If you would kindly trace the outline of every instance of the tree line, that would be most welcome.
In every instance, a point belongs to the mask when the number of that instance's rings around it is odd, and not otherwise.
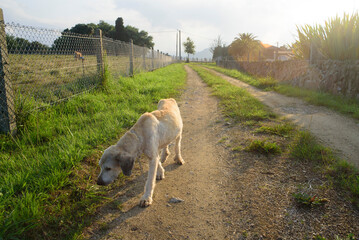
[[[129,42],[132,38],[134,45],[142,46],[150,48],[154,47],[153,37],[151,36],[145,31],[129,25],[124,26],[123,18],[119,17],[115,22],[115,26],[112,25],[100,20],[98,24],[91,23],[85,24],[77,24],[69,29],[68,27],[62,32],[60,37],[55,40],[51,47],[45,44],[43,44],[37,41],[30,41],[26,39],[14,36],[6,35],[6,39],[9,53],[28,54],[34,54],[54,52],[58,53],[69,54],[73,53],[73,51],[80,51],[89,54],[93,54],[94,51],[92,47],[94,43],[93,39],[89,38],[73,38],[71,34],[79,34],[83,35],[94,36],[96,29],[101,29],[103,36],[115,40],[119,40],[125,42]]]

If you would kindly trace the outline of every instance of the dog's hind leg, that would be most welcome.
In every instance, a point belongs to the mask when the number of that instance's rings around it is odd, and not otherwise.
[[[156,180],[161,180],[165,178],[165,173],[164,175],[165,171],[164,168],[163,168],[161,163],[159,160],[158,165],[156,177]]]
[[[182,165],[185,163],[185,162],[182,157],[181,154],[181,143],[182,133],[181,133],[177,136],[175,144],[175,157],[174,159],[177,164]]]
[[[162,149],[162,152],[160,162],[163,163],[165,162],[170,153],[168,148],[168,144],[166,147]]]

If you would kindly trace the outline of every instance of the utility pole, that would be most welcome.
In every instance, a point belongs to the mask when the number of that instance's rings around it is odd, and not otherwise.
[[[181,32],[179,29],[179,60],[181,61],[182,60],[181,57]]]

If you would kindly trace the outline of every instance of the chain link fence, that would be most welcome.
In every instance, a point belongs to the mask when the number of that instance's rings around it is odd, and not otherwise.
[[[105,63],[112,75],[119,76],[130,76],[143,71],[150,71],[167,65],[173,62],[172,57],[151,49],[103,37],[100,31],[96,31],[95,35],[91,36],[58,31],[58,30],[36,28],[12,23],[5,23],[1,17],[0,22],[0,45],[1,49],[0,64],[0,72],[1,76],[0,89],[0,126],[1,132],[8,132],[15,128],[16,111],[23,106],[24,101],[31,102],[31,107],[26,111],[33,111],[47,106],[92,89],[100,83]]]

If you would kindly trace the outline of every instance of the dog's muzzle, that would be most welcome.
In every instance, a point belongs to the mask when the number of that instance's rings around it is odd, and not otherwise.
[[[97,185],[98,185],[104,186],[109,185],[105,183],[102,179],[103,178],[98,178],[97,181]]]

